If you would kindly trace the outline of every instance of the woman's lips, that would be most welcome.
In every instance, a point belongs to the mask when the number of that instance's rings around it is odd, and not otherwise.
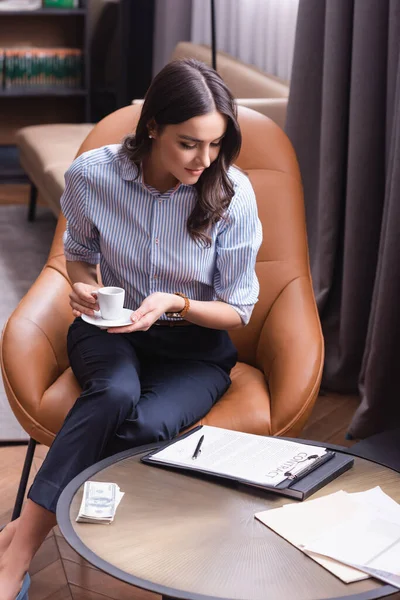
[[[186,170],[190,173],[194,175],[198,175],[202,173],[204,169],[199,169],[195,170],[193,169],[185,168],[185,170]]]

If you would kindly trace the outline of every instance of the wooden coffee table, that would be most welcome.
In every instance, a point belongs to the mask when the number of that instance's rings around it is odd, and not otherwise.
[[[155,444],[122,453],[98,463],[77,476],[62,493],[57,508],[57,520],[62,533],[71,547],[93,565],[119,579],[141,588],[169,597],[191,600],[220,599],[239,600],[311,600],[347,598],[370,600],[399,594],[394,587],[370,579],[350,584],[344,583],[253,517],[256,512],[295,501],[242,486],[146,465],[140,462],[140,456],[160,446]],[[400,503],[400,474],[376,463],[356,457],[353,468],[315,494],[313,498],[342,490],[349,492],[362,491],[378,485]],[[82,497],[83,484],[87,479],[117,483],[125,494],[112,525],[75,523]]]

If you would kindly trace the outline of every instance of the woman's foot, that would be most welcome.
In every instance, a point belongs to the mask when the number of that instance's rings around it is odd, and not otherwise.
[[[18,523],[19,519],[10,522],[1,530],[0,535],[0,558],[8,548],[14,536]]]
[[[16,565],[8,564],[4,561],[0,561],[0,600],[15,600],[19,593],[22,587],[26,571],[27,570],[16,567]]]
[[[22,514],[15,528],[14,534],[11,541],[6,549],[0,559],[0,600],[15,600],[22,587],[25,575],[28,570],[33,557],[51,529],[56,523],[55,515],[34,502],[28,499],[25,504]]]

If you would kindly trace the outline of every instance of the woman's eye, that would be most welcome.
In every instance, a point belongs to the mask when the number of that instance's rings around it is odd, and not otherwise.
[[[197,145],[196,144],[192,145],[187,144],[184,142],[180,142],[181,146],[185,149],[191,150],[196,148]],[[221,145],[222,139],[221,141],[213,143],[210,144],[211,147],[220,147]]]

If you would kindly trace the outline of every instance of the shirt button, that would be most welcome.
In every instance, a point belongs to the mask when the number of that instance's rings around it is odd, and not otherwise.
[[[157,237],[155,240],[156,245],[157,244],[159,244],[159,240]]]
[[[156,274],[154,274],[153,278],[156,279],[158,278],[158,275]]]

